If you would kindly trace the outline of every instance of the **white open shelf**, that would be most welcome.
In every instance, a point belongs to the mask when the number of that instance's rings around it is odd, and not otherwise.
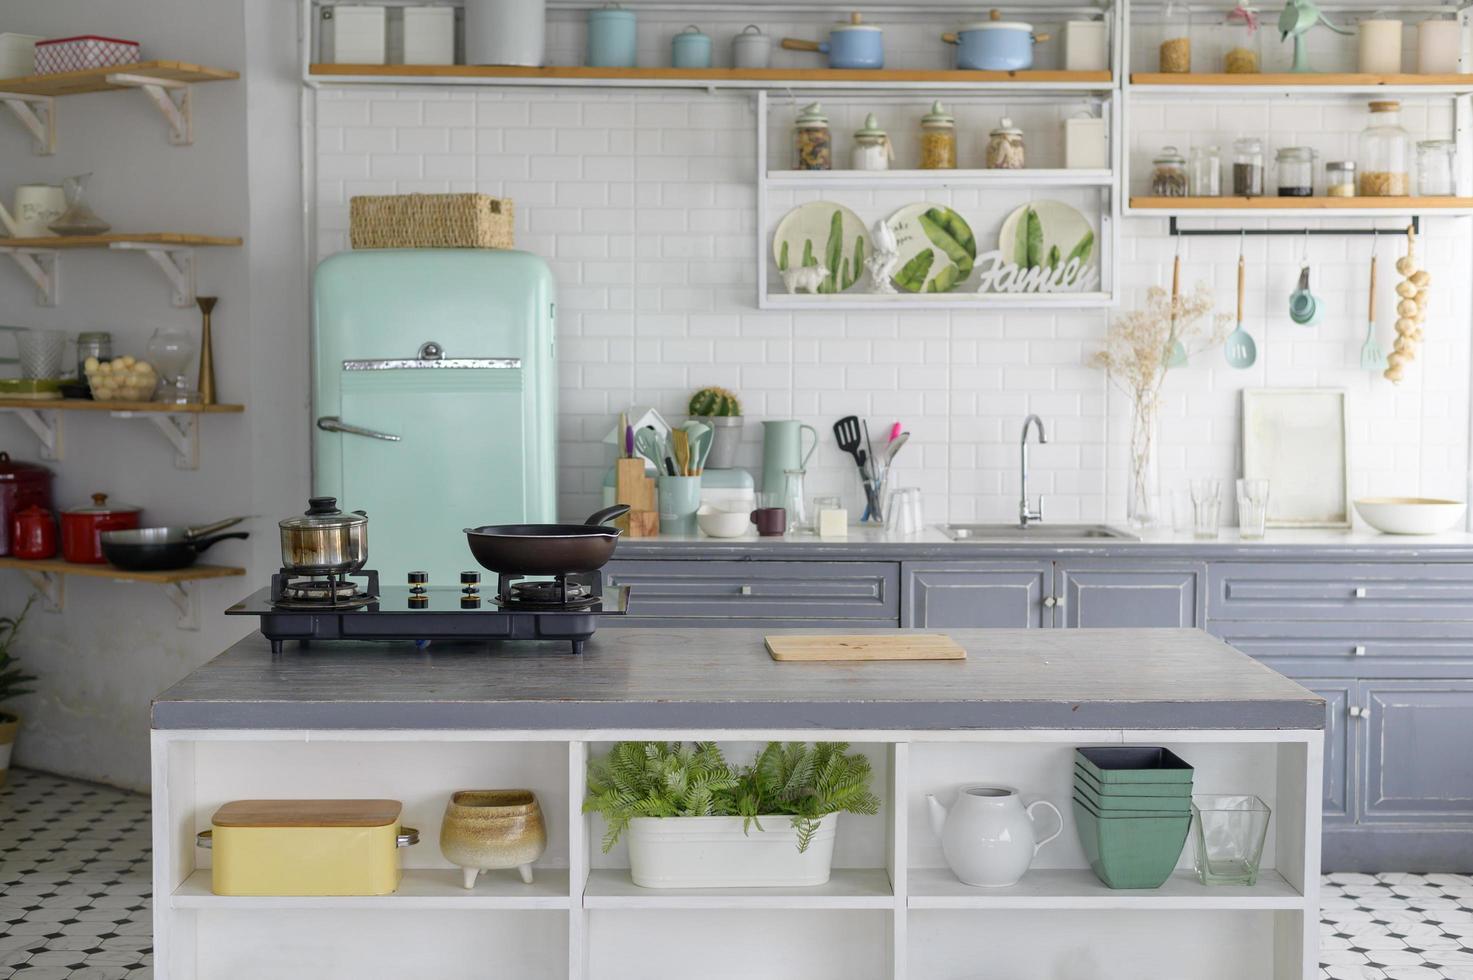
[[[888,873],[883,869],[833,869],[829,882],[818,886],[786,888],[730,888],[650,889],[634,885],[626,869],[592,869],[584,894],[583,907],[592,909],[892,909],[896,901]]]
[[[977,888],[962,883],[946,868],[910,869],[908,905],[911,909],[996,909],[1253,910],[1307,909],[1307,899],[1276,871],[1264,871],[1255,886],[1204,886],[1193,871],[1179,870],[1158,889],[1120,890],[1108,888],[1088,869],[1033,869],[1016,885],[1005,888]]]
[[[838,170],[823,171],[768,170],[765,181],[773,189],[876,189],[890,187],[922,189],[1061,186],[1111,186],[1114,174],[1108,170],[1050,168],[1046,169],[990,170],[908,170],[873,171]]]
[[[385,896],[220,896],[211,891],[211,869],[196,869],[170,896],[169,906],[176,909],[235,910],[325,909],[506,910],[568,909],[570,905],[568,869],[536,867],[534,883],[524,884],[514,869],[482,875],[472,890],[463,889],[460,869],[405,869],[397,891]]]

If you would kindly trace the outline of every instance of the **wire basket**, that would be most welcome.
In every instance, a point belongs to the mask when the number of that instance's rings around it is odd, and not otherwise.
[[[419,194],[352,197],[350,204],[350,224],[351,244],[354,249],[413,248],[477,248],[514,249],[514,213],[512,200],[480,194]]]

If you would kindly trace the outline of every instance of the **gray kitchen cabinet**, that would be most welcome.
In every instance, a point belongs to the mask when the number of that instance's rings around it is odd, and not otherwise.
[[[1051,625],[1053,620],[1052,603],[1045,604],[1054,594],[1054,571],[1052,562],[941,563],[902,563],[904,598],[902,608],[902,626],[920,628],[1030,628]]]
[[[1365,823],[1463,823],[1473,820],[1473,680],[1371,680],[1360,682],[1361,713],[1357,723],[1364,728],[1365,762],[1362,772],[1362,818]]]
[[[1194,628],[1203,623],[1202,597],[1205,566],[1194,563],[1128,562],[1102,560],[1055,563],[1057,605],[1055,611],[1056,623],[1069,628],[1144,627]]]
[[[1357,681],[1335,680],[1302,679],[1298,682],[1326,701],[1326,716],[1323,767],[1323,787],[1322,814],[1326,825],[1353,823],[1355,816],[1354,794],[1357,787],[1356,743],[1351,734],[1355,729],[1348,713],[1349,706],[1356,701],[1358,694]]]
[[[1362,621],[1391,620],[1473,620],[1473,564],[1450,564],[1285,562],[1275,563],[1220,562],[1212,564],[1208,614],[1211,619]]]

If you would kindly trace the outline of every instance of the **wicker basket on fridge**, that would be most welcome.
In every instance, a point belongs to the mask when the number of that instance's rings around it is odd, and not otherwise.
[[[456,194],[418,194],[353,197],[350,202],[351,246],[356,249],[411,248],[481,248],[514,249],[514,216],[512,199],[478,194]]]

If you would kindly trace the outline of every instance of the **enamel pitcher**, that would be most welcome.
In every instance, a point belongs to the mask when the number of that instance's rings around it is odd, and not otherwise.
[[[813,427],[795,420],[763,421],[763,464],[760,491],[780,499],[784,491],[785,470],[806,470],[808,461],[816,449],[818,441],[817,431]],[[805,432],[812,436],[812,441],[805,450],[803,446]]]
[[[1060,835],[1063,825],[1062,816],[1052,803],[1042,799],[1024,806],[1016,789],[988,786],[964,786],[958,790],[956,800],[949,811],[931,794],[926,795],[932,828],[941,842],[944,856],[950,868],[963,883],[984,887],[1004,887],[1016,884],[1027,870],[1040,848]],[[1049,836],[1036,841],[1033,814],[1035,807],[1047,807],[1055,816],[1059,826]]]

